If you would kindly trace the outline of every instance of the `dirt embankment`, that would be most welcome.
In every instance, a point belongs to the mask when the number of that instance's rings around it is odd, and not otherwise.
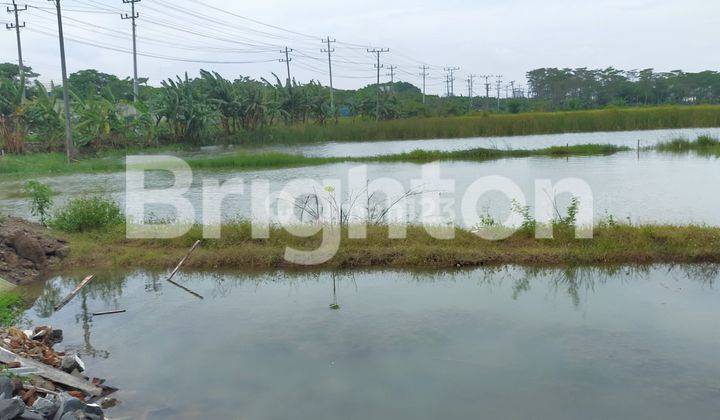
[[[0,221],[0,277],[14,284],[22,284],[34,281],[40,278],[43,272],[65,258],[69,252],[69,247],[66,241],[56,238],[40,225],[16,218],[8,217]]]

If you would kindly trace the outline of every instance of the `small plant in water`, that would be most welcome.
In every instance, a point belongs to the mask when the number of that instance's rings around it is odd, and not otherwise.
[[[53,193],[50,187],[35,180],[31,180],[26,183],[24,189],[26,193],[30,196],[31,202],[31,211],[32,215],[39,218],[41,223],[45,226],[47,226],[50,210],[53,204],[52,197]]]

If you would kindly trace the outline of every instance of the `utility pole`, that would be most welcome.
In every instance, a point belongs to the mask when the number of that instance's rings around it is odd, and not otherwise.
[[[391,65],[388,67],[390,71],[387,75],[390,76],[390,81],[391,79],[390,86],[390,91],[393,91],[394,87],[395,71],[397,68],[397,66]]]
[[[292,90],[291,82],[290,63],[293,59],[289,57],[289,53],[293,51],[294,50],[287,47],[285,47],[285,49],[280,52],[285,54],[285,59],[279,59],[279,62],[284,63],[286,63],[287,71],[287,84],[289,92],[293,91]]]
[[[428,75],[427,69],[429,71],[429,67],[425,65],[424,65],[420,67],[421,71],[420,75],[422,78],[422,100],[423,104],[426,104],[426,79]]]
[[[74,156],[74,145],[72,136],[71,113],[68,82],[64,40],[61,7],[60,0],[47,0],[54,2],[56,7],[56,12],[58,24],[58,30],[61,62],[61,66],[63,86],[64,105],[66,128],[66,153],[69,164]]]
[[[16,33],[18,54],[19,73],[21,93],[21,103],[25,101],[25,75],[22,52],[20,29],[25,27],[25,21],[20,25],[18,13],[27,10],[27,5],[23,6],[23,8],[19,8],[15,0],[12,1],[13,8],[7,7],[7,13],[14,13],[15,23],[6,24],[6,29],[11,30],[15,29]]]
[[[335,43],[336,41],[335,39],[331,39],[329,36],[325,39],[321,41],[327,44],[327,48],[320,51],[322,52],[326,52],[328,56],[329,77],[330,89],[331,111],[337,123],[338,118],[337,113],[335,109],[334,94],[333,82],[332,63],[331,54],[335,51],[334,48],[331,48],[331,43]]]
[[[455,71],[457,71],[461,69],[458,67],[449,67],[444,69],[448,74],[449,91],[448,96],[454,96],[454,89]]]
[[[377,94],[376,117],[376,121],[379,121],[380,117],[380,71],[383,67],[380,63],[380,56],[382,53],[386,53],[391,50],[384,48],[379,49],[367,49],[367,53],[371,53],[376,55],[377,64],[374,65],[377,71]]]
[[[502,80],[502,76],[497,76],[496,84],[497,92],[497,110],[499,113],[500,109],[500,100],[501,94]]]
[[[142,0],[122,0],[124,4],[131,4],[131,13],[129,16],[126,12],[124,15],[121,15],[121,19],[126,20],[131,20],[132,22],[133,65],[133,98],[134,102],[138,102],[139,93],[138,76],[137,53],[136,30],[136,20],[140,14],[135,12],[135,4]]]
[[[468,85],[469,110],[469,112],[472,112],[473,108],[473,96],[474,80],[477,76],[473,74],[469,74],[466,80]]]
[[[515,97],[516,99],[515,83],[516,83],[515,81],[511,81],[510,83],[512,95],[513,100]]]

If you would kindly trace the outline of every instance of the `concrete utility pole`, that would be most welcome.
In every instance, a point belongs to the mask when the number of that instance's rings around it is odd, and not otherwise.
[[[466,80],[468,85],[469,110],[469,112],[471,112],[473,108],[473,98],[474,94],[473,90],[474,86],[474,80],[477,76],[473,74],[469,74]]]
[[[391,65],[388,67],[390,71],[387,75],[389,76],[391,81],[390,84],[390,91],[393,91],[394,87],[395,73],[396,68],[397,70],[397,66]]]
[[[429,67],[425,65],[424,65],[420,67],[421,71],[420,75],[422,78],[422,100],[423,104],[426,104],[426,79],[428,75],[429,75],[427,71]]]
[[[290,63],[293,59],[289,57],[289,53],[293,51],[294,50],[287,47],[285,47],[285,49],[280,52],[285,54],[285,59],[279,59],[279,62],[284,63],[286,63],[287,71],[287,83],[288,89],[291,93],[292,89],[291,82]]]
[[[74,145],[72,136],[71,113],[66,61],[63,29],[61,7],[60,0],[47,0],[55,3],[58,25],[58,30],[60,51],[63,88],[65,118],[66,126],[66,153],[69,164],[74,156]]]
[[[444,69],[448,74],[449,92],[448,96],[454,96],[454,88],[455,72],[461,69],[458,67],[449,67]]]
[[[131,4],[131,13],[129,16],[126,12],[124,15],[121,15],[121,19],[126,20],[132,20],[133,56],[133,96],[134,102],[138,102],[139,92],[138,76],[137,53],[136,30],[136,20],[140,14],[135,12],[135,4],[142,0],[122,0],[124,4]]]
[[[333,82],[332,63],[331,54],[335,51],[334,48],[331,48],[331,43],[335,43],[336,41],[335,39],[331,39],[329,36],[325,39],[321,41],[327,44],[327,48],[320,51],[322,52],[326,52],[328,56],[329,75],[330,89],[331,111],[337,123],[337,113],[335,109],[334,93]]]
[[[515,81],[511,81],[510,83],[512,95],[513,100],[516,96],[515,85],[516,82]]]
[[[371,53],[376,55],[377,64],[374,65],[377,71],[377,95],[376,116],[376,121],[379,121],[380,117],[380,70],[384,67],[380,63],[380,56],[382,53],[386,53],[390,51],[389,49],[382,48],[380,49],[367,49],[367,53]]]
[[[12,2],[13,8],[7,7],[7,13],[14,13],[15,23],[6,24],[6,29],[11,30],[15,29],[16,33],[18,54],[19,71],[21,94],[21,103],[25,101],[26,88],[25,85],[25,73],[23,61],[22,48],[21,42],[20,29],[25,27],[25,21],[20,25],[18,13],[27,10],[27,5],[23,6],[23,8],[19,8],[15,0],[13,0]]]
[[[497,110],[499,113],[500,109],[500,100],[501,94],[502,80],[502,76],[497,76],[496,84],[497,90]]]

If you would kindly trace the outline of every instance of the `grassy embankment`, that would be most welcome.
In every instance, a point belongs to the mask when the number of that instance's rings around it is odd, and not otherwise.
[[[703,127],[720,127],[720,106],[714,105],[696,106],[673,106],[607,109],[583,111],[512,114],[495,114],[437,118],[414,118],[377,122],[343,120],[339,125],[329,124],[321,126],[315,124],[269,127],[250,133],[244,133],[234,140],[246,144],[294,144],[333,141],[354,141],[486,137],[583,132],[602,132]]]
[[[482,161],[505,158],[538,156],[557,157],[607,155],[630,149],[612,145],[594,145],[590,144],[565,147],[553,147],[530,150],[516,150],[479,148],[452,152],[424,151],[417,150],[409,153],[371,157],[313,157],[277,152],[255,153],[240,151],[228,154],[186,157],[185,161],[194,169],[225,169],[246,170],[312,166],[344,162],[362,162],[366,163],[377,162],[409,162],[420,163],[444,160]],[[37,155],[9,156],[0,160],[0,175],[19,177],[37,175],[108,172],[125,171],[124,158],[116,154],[102,158],[92,158],[68,165],[61,154],[39,154]]]
[[[520,231],[508,239],[500,241],[486,241],[467,230],[457,229],[454,240],[437,240],[428,235],[422,227],[410,225],[406,239],[388,239],[387,227],[373,226],[368,227],[368,240],[347,239],[347,228],[343,228],[341,246],[335,257],[320,267],[331,268],[381,268],[446,268],[509,264],[564,266],[573,265],[604,264],[696,263],[705,262],[720,263],[720,228],[693,226],[639,226],[604,224],[596,228],[594,240],[576,240],[570,227],[557,227],[554,240],[538,240],[529,232]],[[195,241],[202,238],[202,229],[196,226],[185,237],[169,240],[130,240],[125,238],[124,227],[120,226],[100,232],[67,235],[72,247],[70,257],[64,262],[67,268],[111,267],[161,269],[174,266]],[[278,228],[272,229],[269,240],[251,239],[250,224],[243,222],[224,226],[222,240],[204,240],[201,247],[188,262],[186,267],[192,269],[264,269],[297,267],[285,261],[283,257],[286,245],[303,250],[317,249],[321,237],[297,238]]]
[[[17,293],[13,291],[0,291],[0,327],[14,325],[19,319],[22,313],[22,308],[23,302],[21,296]]]

